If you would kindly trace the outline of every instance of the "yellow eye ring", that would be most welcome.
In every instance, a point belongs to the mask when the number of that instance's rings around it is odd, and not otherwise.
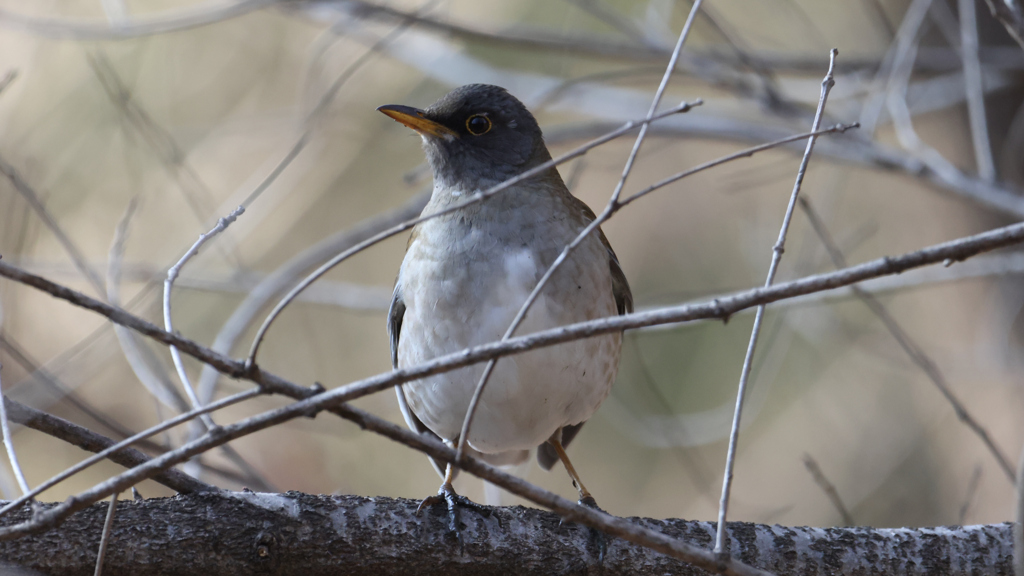
[[[490,131],[492,127],[492,123],[486,115],[478,114],[469,117],[466,121],[466,129],[470,134],[478,136],[485,134]]]

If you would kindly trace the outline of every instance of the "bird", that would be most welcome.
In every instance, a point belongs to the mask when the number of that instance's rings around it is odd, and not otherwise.
[[[569,191],[554,165],[483,200],[421,222],[413,227],[395,285],[387,321],[393,369],[406,368],[470,347],[500,340],[533,288],[566,246],[597,217],[592,210]],[[399,407],[410,429],[436,437],[494,465],[522,464],[536,446],[539,465],[548,470],[560,459],[578,491],[580,503],[597,509],[596,501],[583,484],[564,450],[608,395],[618,372],[622,334],[614,333],[560,344],[499,359],[481,398],[467,439],[459,437],[467,409],[485,365],[479,364],[411,381],[396,387]],[[425,109],[401,105],[382,105],[377,110],[419,133],[433,177],[433,190],[422,216],[452,208],[473,195],[552,160],[537,121],[522,102],[500,86],[472,84],[456,88]],[[599,227],[578,245],[549,280],[516,332],[520,335],[579,322],[633,312],[633,296],[616,254]],[[450,531],[461,537],[457,504],[474,505],[456,493],[451,483],[457,473],[451,464],[432,463],[443,479],[437,495],[425,499],[419,508],[446,501]]]

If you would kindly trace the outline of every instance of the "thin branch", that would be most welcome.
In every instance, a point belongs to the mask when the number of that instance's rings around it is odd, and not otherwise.
[[[816,460],[810,454],[804,453],[802,459],[805,466],[817,485],[822,489],[832,504],[840,514],[845,526],[851,526],[855,525],[853,518],[845,506],[836,488],[823,473]]]
[[[11,85],[13,81],[17,78],[18,74],[17,70],[11,70],[7,71],[0,80],[0,95]]]
[[[101,576],[110,534],[117,507],[117,502],[119,493],[115,492],[111,497],[102,531],[94,572],[94,576]]]
[[[201,234],[199,238],[174,265],[169,268],[164,285],[163,306],[164,328],[169,332],[174,332],[171,309],[171,294],[173,285],[181,270],[188,261],[197,254],[200,248],[207,242],[223,231],[244,212],[244,208],[239,206],[227,216],[219,219],[217,224],[209,232]],[[192,404],[193,409],[201,408],[202,404],[195,391],[188,376],[179,350],[174,345],[169,346],[175,367],[182,385]],[[201,416],[202,421],[208,428],[216,425],[208,413]]]
[[[142,383],[159,402],[179,412],[188,412],[190,404],[179,395],[164,370],[162,364],[149,348],[140,344],[135,333],[117,324],[113,326],[119,343],[133,371]],[[121,265],[130,221],[138,205],[138,195],[130,201],[115,231],[115,236],[108,256],[107,293],[108,301],[115,305],[119,305],[120,293]],[[257,487],[262,490],[273,490],[273,486],[231,446],[223,446],[222,450],[228,459],[241,470],[241,477],[234,475],[235,481]],[[233,472],[213,468],[198,461],[189,464],[208,468],[220,475],[230,477]],[[195,408],[195,394],[187,379],[182,382],[190,398]],[[180,366],[184,375],[180,355],[172,348],[176,368]],[[190,475],[196,475],[198,470],[186,469]],[[201,424],[215,425],[211,419],[208,423],[204,420]]]
[[[978,54],[979,42],[975,6],[975,0],[958,0],[964,77],[971,131],[977,170],[982,179],[991,182],[996,181],[996,171],[992,153],[985,107],[983,81]]]
[[[369,47],[337,76],[330,86],[321,96],[316,105],[306,116],[303,123],[303,131],[299,138],[289,151],[268,175],[241,203],[241,207],[249,207],[277,178],[288,167],[311,140],[314,130],[320,126],[320,120],[343,86],[381,49],[386,46],[405,31],[410,23],[406,22],[396,27]],[[434,6],[435,2],[429,2],[419,11],[424,13]]]
[[[842,134],[851,129],[859,128],[860,123],[838,124],[831,127],[790,136],[745,149],[699,165],[667,177],[633,194],[620,202],[620,207],[625,206],[642,197],[661,188],[694,174],[735,160],[752,156],[757,153],[770,149],[780,147],[789,143],[828,134]]]
[[[188,405],[183,397],[175,389],[162,361],[154,355],[150,349],[140,343],[135,333],[121,326],[115,324],[113,328],[119,345],[132,371],[138,380],[159,403],[179,412],[188,411]],[[120,295],[122,264],[130,223],[136,213],[140,200],[140,196],[134,196],[129,202],[115,229],[114,237],[109,252],[106,279],[106,298],[112,305],[121,306]]]
[[[215,351],[229,354],[248,329],[253,319],[264,307],[292,284],[296,278],[334,256],[385,229],[392,227],[419,214],[429,198],[429,191],[425,191],[414,196],[401,205],[389,211],[367,218],[350,229],[336,233],[295,255],[258,284],[247,291],[247,295],[221,327],[211,347]],[[203,403],[209,402],[214,396],[219,375],[216,369],[204,364],[198,383],[198,395]],[[388,289],[387,298],[392,294]]]
[[[12,421],[68,442],[85,450],[96,452],[111,445],[115,442],[88,429],[8,399],[7,410]],[[31,374],[27,382],[39,382],[50,388],[64,400],[90,418],[112,432],[115,438],[123,439],[135,434],[130,429],[100,412],[70,390],[51,373],[29,357],[10,337],[0,334],[0,346]],[[211,464],[206,461],[199,461],[200,466],[205,470],[240,485],[255,484],[251,477]],[[180,480],[167,480],[162,483],[179,492],[196,491],[196,487],[188,488],[188,481],[198,482],[186,475]],[[168,450],[167,445],[152,441],[141,440],[136,443],[144,451],[160,453]],[[116,455],[110,460],[130,468],[138,462],[132,460],[120,461]],[[172,470],[170,475],[176,475],[177,471]],[[16,387],[11,393],[16,393]]]
[[[37,216],[51,232],[67,253],[77,267],[96,292],[101,295],[106,292],[102,281],[98,275],[88,264],[84,255],[56,221],[36,192],[11,164],[0,158],[0,173],[4,174],[35,212]]]
[[[616,30],[635,42],[657,50],[664,50],[663,46],[648,37],[644,32],[628,19],[622,16],[598,0],[564,0],[565,2],[573,5]]]
[[[957,524],[964,525],[969,510],[978,488],[982,474],[982,467],[980,464],[975,466],[974,470],[969,480],[963,503],[959,510]]]
[[[506,341],[511,338],[546,284],[572,251],[596,229],[619,209],[619,198],[633,166],[675,67],[677,61],[703,0],[696,0],[683,27],[639,133],[628,157],[621,176],[605,208],[600,215],[587,225],[570,244],[565,247],[537,283],[500,339]],[[460,432],[458,444],[458,453],[461,458],[468,441],[470,429],[474,415],[487,383],[496,365],[497,360],[491,360],[486,365],[469,403]]]
[[[728,554],[724,549],[725,535],[724,531],[729,501],[744,398],[753,362],[754,355],[766,307],[762,304],[757,310],[739,381],[736,404],[730,436],[718,516],[718,528],[716,538],[715,553],[722,556]],[[805,151],[798,170],[796,178],[776,244],[773,248],[771,261],[764,288],[768,288],[773,284],[783,252],[789,227],[816,138],[813,136],[808,139]],[[811,129],[817,131],[820,125],[828,95],[834,84],[833,79],[835,60],[839,50],[833,48],[830,52],[829,69],[821,84],[820,98]]]
[[[247,357],[247,364],[254,365],[259,348],[268,329],[280,313],[303,290],[328,271],[353,255],[360,252],[368,247],[407,230],[422,222],[450,213],[479,202],[512,186],[567,161],[583,155],[590,150],[614,139],[648,121],[629,121],[620,127],[569,152],[535,167],[483,191],[476,192],[461,202],[453,204],[444,209],[412,219],[381,232],[344,251],[322,265],[315,271],[309,275],[275,305],[257,332]],[[679,113],[684,112],[703,103],[699,100],[693,103],[683,103],[655,116],[651,121],[655,121]]]
[[[10,429],[7,411],[3,399],[5,398],[2,393],[2,385],[0,385],[0,429],[2,429],[3,442],[7,453],[9,462],[23,495],[29,493],[30,489],[20,465],[17,456],[13,443],[13,437]],[[2,365],[0,365],[0,371],[2,371]]]
[[[364,0],[346,0],[344,7],[354,18],[406,22],[414,24],[419,29],[437,36],[450,37],[469,42],[477,42],[512,49],[576,55],[604,60],[611,59],[646,62],[663,60],[672,53],[668,46],[643,45],[615,43],[602,38],[563,38],[547,33],[534,33],[514,35],[480,29],[399,10],[389,5],[378,4]],[[720,69],[733,69],[743,64],[759,68],[801,73],[811,72],[821,65],[803,53],[762,51],[745,55],[749,62],[740,62],[736,54],[722,54],[713,50],[685,55],[679,65],[687,73],[712,82]],[[929,49],[925,63],[927,71],[949,71],[959,67],[957,55],[945,47]],[[996,47],[987,47],[983,52],[985,64],[1010,69],[1018,69],[1021,65],[1016,51],[1001,50]],[[837,71],[849,71],[853,72],[877,70],[881,65],[876,57],[854,57],[837,66]]]
[[[937,190],[968,201],[982,208],[1018,219],[1024,218],[1024,199],[1020,190],[1005,184],[987,182],[959,170],[949,171],[946,167],[925,162],[918,155],[862,138],[843,139],[839,142],[821,141],[817,146],[816,154],[844,163],[860,165],[876,170],[899,173],[929,185]],[[708,139],[743,142],[768,141],[783,137],[787,130],[760,122],[746,121],[716,115],[710,112],[680,120],[670,125],[655,125],[651,132],[660,136],[693,140]],[[548,143],[580,140],[600,132],[615,124],[604,122],[589,123],[555,128],[545,133]]]
[[[126,447],[152,434],[141,433],[121,442],[115,442],[109,438],[66,420],[6,398],[4,405],[10,416],[11,421],[48,435],[95,454],[85,461],[48,480],[14,501],[19,506],[63,480],[97,462],[107,459],[126,468],[130,468],[148,461],[150,457],[138,450]],[[175,469],[171,469],[157,476],[153,476],[153,480],[179,493],[186,493],[217,490],[217,488]],[[1,516],[8,511],[6,506],[0,510]],[[160,425],[165,429],[169,427],[166,422]]]
[[[1019,0],[985,0],[993,17],[1000,21],[1004,26],[1008,34],[1024,49],[1024,10],[1021,6]],[[1019,572],[1017,576],[1021,576]]]
[[[174,182],[200,225],[204,227],[214,209],[210,206],[212,193],[193,166],[188,162],[187,155],[170,131],[161,126],[141,104],[121,78],[116,69],[102,50],[87,54],[88,63],[111,102],[127,121],[127,125],[146,143],[165,171]],[[225,247],[223,240],[219,247],[225,256],[237,268],[242,268],[240,255],[234,242]],[[126,135],[131,136],[132,132],[126,130]]]
[[[139,441],[193,419],[199,416],[252,398],[262,393],[261,389],[255,388],[231,396],[168,420],[116,443],[106,438],[73,424],[47,414],[43,418],[38,414],[32,415],[33,410],[27,407],[18,405],[21,410],[34,417],[26,425],[70,442],[87,450],[94,451],[94,455],[52,477],[24,495],[0,508],[0,515],[7,513],[40,493],[100,461],[106,458],[128,467],[138,466],[149,461],[149,457],[135,450],[124,450],[129,446]],[[177,485],[168,485],[173,489],[182,492],[216,489],[179,472],[172,471],[176,476],[169,474]],[[9,398],[7,403],[14,403]]]
[[[893,42],[886,54],[881,65],[875,74],[872,91],[865,100],[859,119],[864,128],[864,133],[867,138],[872,138],[892,84],[901,62],[905,61],[908,53],[916,43],[917,36],[929,10],[932,0],[913,0],[907,8]]]
[[[1014,471],[1008,459],[997,446],[984,426],[970,414],[964,405],[953,393],[951,387],[933,359],[927,355],[908,333],[902,327],[876,297],[858,286],[852,286],[851,290],[882,322],[914,364],[919,367],[939,390],[953,408],[959,420],[977,435],[994,458],[1009,480],[1012,485],[1015,481]],[[846,268],[846,261],[821,219],[806,198],[800,197],[800,204],[814,230],[824,245],[836,269]]]
[[[28,378],[22,382],[38,383],[50,388],[54,394],[91,419],[116,435],[123,437],[131,435],[129,429],[119,422],[106,415],[78,395],[66,385],[59,380],[57,376],[34,360],[10,334],[0,334],[0,350],[4,351],[29,374]],[[10,391],[16,394],[19,387],[17,385]]]
[[[240,0],[226,5],[220,2],[213,2],[194,8],[182,10],[169,10],[151,17],[130,19],[119,25],[113,26],[108,23],[90,23],[73,20],[35,17],[0,9],[0,26],[17,30],[25,30],[44,37],[59,39],[86,40],[110,40],[149,36],[209,25],[231,19],[273,4],[278,0]]]

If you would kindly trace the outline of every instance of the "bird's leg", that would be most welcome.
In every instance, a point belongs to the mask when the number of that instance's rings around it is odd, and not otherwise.
[[[578,474],[575,470],[569,458],[562,445],[559,430],[547,442],[553,447],[577,489],[579,494],[579,504],[600,510],[596,503],[596,501],[583,484]]]
[[[444,480],[436,495],[425,498],[418,507],[416,512],[417,516],[424,507],[434,506],[443,502],[447,509],[449,534],[454,536],[459,544],[460,550],[464,550],[464,543],[461,531],[462,524],[461,517],[458,507],[463,506],[471,508],[485,514],[489,513],[485,508],[456,493],[452,484],[456,472],[450,462],[446,467]]]
[[[561,429],[551,436],[548,442],[554,449],[572,480],[579,494],[578,504],[604,512],[597,504],[591,493],[587,490],[573,466],[561,442]],[[589,527],[589,543],[596,548],[599,562],[603,561],[604,556],[607,551],[608,537],[601,531]]]

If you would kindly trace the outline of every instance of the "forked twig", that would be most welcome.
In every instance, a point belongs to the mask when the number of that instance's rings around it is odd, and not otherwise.
[[[714,550],[717,555],[724,556],[728,553],[724,550],[725,534],[725,525],[730,495],[734,464],[744,397],[753,362],[753,358],[765,311],[765,305],[760,305],[757,310],[739,381],[736,404],[731,431],[723,481],[723,487],[719,508],[716,541]],[[789,227],[816,138],[812,136],[808,140],[782,224],[777,242],[773,248],[771,261],[764,288],[771,288],[782,256]],[[821,94],[812,126],[812,130],[818,130],[828,95],[834,83],[833,75],[837,50],[832,48],[827,73],[821,84]]]
[[[198,253],[199,249],[207,242],[223,231],[245,211],[244,207],[239,206],[227,216],[219,219],[217,224],[209,232],[201,234],[199,238],[174,265],[169,268],[164,284],[163,303],[163,312],[165,331],[174,332],[171,309],[171,296],[173,285],[185,264]],[[181,354],[177,347],[173,346],[169,347],[176,370],[183,387],[191,402],[193,409],[202,408],[202,403],[198,397],[185,369]],[[208,428],[216,425],[207,412],[200,417]]]

